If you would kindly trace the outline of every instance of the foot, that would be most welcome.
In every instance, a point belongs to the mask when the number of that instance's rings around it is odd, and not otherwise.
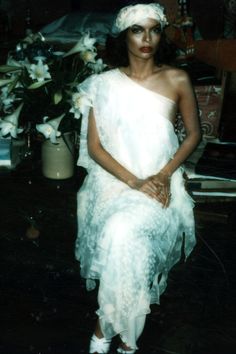
[[[94,333],[90,341],[89,353],[92,354],[108,353],[110,347],[111,341],[111,339],[106,339],[105,337],[101,338],[98,338]]]
[[[126,354],[132,354],[136,352],[136,350],[131,348],[132,347],[128,347],[125,343],[121,342],[120,346],[117,349],[117,353]]]

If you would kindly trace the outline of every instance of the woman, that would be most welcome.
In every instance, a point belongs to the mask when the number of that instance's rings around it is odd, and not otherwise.
[[[163,28],[168,24],[161,6],[155,3],[131,5],[121,9],[117,16],[113,31],[118,41],[124,37],[128,61],[128,65],[91,77],[84,82],[81,87],[89,96],[92,105],[83,116],[79,164],[87,169],[88,174],[78,194],[78,219],[79,231],[76,246],[76,256],[81,266],[81,275],[87,279],[87,289],[95,288],[95,279],[99,280],[97,324],[90,343],[90,353],[107,353],[113,336],[120,334],[121,342],[117,352],[122,353],[134,353],[137,348],[136,342],[143,330],[146,316],[150,311],[150,304],[157,303],[166,286],[168,272],[180,259],[184,233],[185,237],[184,249],[186,258],[195,246],[193,211],[193,202],[185,190],[181,165],[198,144],[200,137],[200,132],[194,96],[190,82],[185,72],[160,63],[155,64],[155,57],[158,52]],[[174,125],[177,109],[181,111],[187,135],[185,140],[180,147],[174,131]]]

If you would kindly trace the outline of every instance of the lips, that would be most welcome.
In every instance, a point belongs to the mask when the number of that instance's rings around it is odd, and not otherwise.
[[[152,47],[141,47],[140,50],[141,52],[146,53],[151,53],[153,49]]]

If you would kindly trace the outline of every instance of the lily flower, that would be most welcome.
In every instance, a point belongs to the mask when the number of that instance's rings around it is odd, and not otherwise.
[[[73,54],[84,51],[93,51],[95,50],[95,46],[94,45],[96,41],[96,39],[95,38],[91,38],[89,33],[86,33],[85,35],[81,37],[74,47],[72,47],[65,55],[64,53],[64,57],[66,57]]]
[[[1,135],[4,136],[8,135],[9,134],[12,136],[10,137],[16,138],[19,133],[23,132],[24,129],[20,128],[18,128],[18,121],[21,110],[23,106],[23,104],[22,102],[13,113],[7,116],[3,119],[0,119],[0,123]]]
[[[85,93],[81,88],[80,91],[73,94],[72,97],[72,107],[70,110],[71,113],[74,113],[74,117],[78,119],[78,117],[79,119],[82,113],[82,116],[85,112],[87,107],[91,107],[92,105],[91,99],[90,98],[87,93]]]
[[[51,76],[49,72],[49,68],[47,64],[43,64],[43,63],[42,59],[39,59],[37,64],[31,64],[29,68],[29,72],[30,76],[33,80],[38,80],[36,81],[41,82],[45,80],[46,79],[51,79]]]
[[[81,43],[83,43],[84,48],[87,50],[91,50],[91,51],[95,49],[94,43],[95,45],[96,39],[89,36],[91,35],[88,33],[85,34],[85,35],[81,37]]]
[[[46,139],[50,139],[50,141],[54,144],[58,143],[57,142],[57,137],[59,137],[61,136],[61,132],[59,131],[58,130],[59,125],[65,114],[63,114],[58,117],[54,119],[48,121],[48,117],[47,116],[43,118],[44,123],[36,125],[36,129],[42,134],[43,134]]]
[[[97,74],[103,71],[106,66],[107,68],[107,65],[103,63],[103,61],[100,57],[99,59],[94,62],[96,63],[91,62],[90,64],[89,62],[89,66],[92,70],[94,74]]]
[[[85,64],[88,63],[94,63],[96,62],[95,58],[97,54],[96,52],[90,50],[86,50],[86,51],[81,52],[80,56],[82,60],[83,60]]]
[[[11,93],[9,95],[9,91],[7,86],[6,86],[2,88],[1,91],[0,99],[2,103],[3,108],[4,106],[4,111],[6,111],[10,108],[12,104],[15,100],[15,95]]]

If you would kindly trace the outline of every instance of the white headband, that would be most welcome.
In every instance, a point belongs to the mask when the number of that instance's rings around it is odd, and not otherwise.
[[[164,8],[160,5],[156,3],[152,3],[148,4],[142,4],[130,5],[123,8],[119,11],[112,28],[112,34],[116,35],[135,24],[137,24],[141,21],[146,18],[151,18],[156,20],[160,23],[162,30],[168,23],[166,16],[164,13]]]

